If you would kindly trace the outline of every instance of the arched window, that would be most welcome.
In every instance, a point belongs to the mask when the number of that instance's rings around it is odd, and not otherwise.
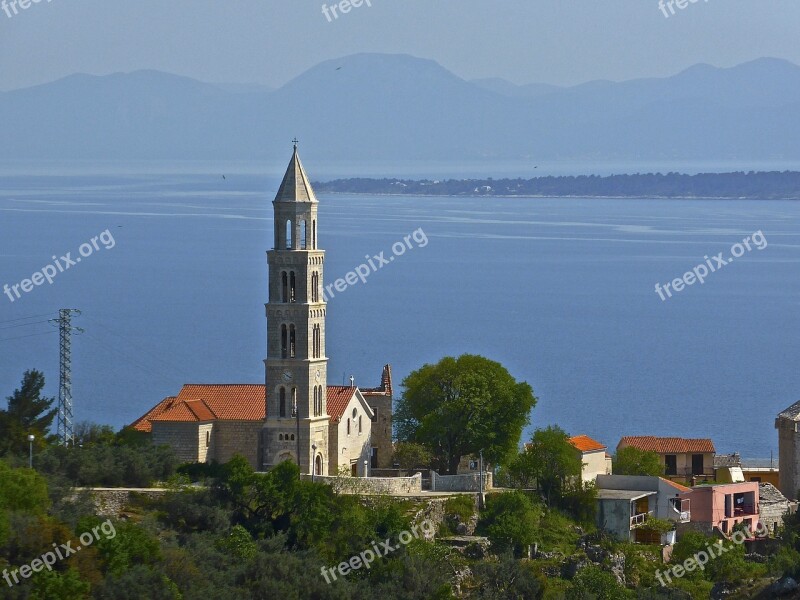
[[[293,434],[292,433],[290,437],[291,441],[294,441],[295,439],[295,435]]]
[[[362,425],[362,416],[359,416],[358,419],[358,425],[359,435],[362,434],[363,430]]]
[[[313,392],[313,412],[314,416],[318,416],[318,390],[316,386],[315,385]]]
[[[297,388],[292,388],[292,417],[295,418],[298,416],[297,392]],[[291,437],[294,439],[294,436]]]
[[[279,433],[278,435],[278,439],[279,441],[283,441],[283,434]]]
[[[319,302],[319,273],[315,271],[312,274],[312,302],[316,303]]]
[[[291,270],[289,280],[289,302],[296,303],[296,281],[295,272]]]
[[[287,220],[286,225],[286,249],[292,249],[293,247],[292,241],[293,235],[293,229],[291,220]]]
[[[296,332],[295,327],[292,323],[289,327],[289,358],[295,358],[296,354]]]
[[[281,358],[288,358],[288,344],[287,331],[287,327],[284,323],[281,327]]]
[[[300,250],[307,250],[307,232],[306,221],[302,220],[300,224]]]
[[[280,417],[286,417],[286,392],[285,388],[281,387],[279,393],[279,413]]]
[[[353,420],[355,420],[357,416],[357,410],[355,407],[352,412],[352,416]]]
[[[211,433],[210,431],[206,431],[206,447],[209,447],[210,445],[211,437]]]
[[[347,420],[347,435],[349,436],[351,433],[351,422],[349,418]]]
[[[288,279],[287,274],[284,270],[281,277],[282,281],[281,294],[281,302],[286,303],[288,296]]]

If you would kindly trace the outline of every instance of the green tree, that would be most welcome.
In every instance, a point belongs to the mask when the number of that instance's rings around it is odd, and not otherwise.
[[[0,510],[23,511],[38,514],[44,514],[50,505],[46,480],[35,471],[27,468],[15,469],[10,468],[5,462],[0,461]]]
[[[536,534],[541,514],[524,492],[514,490],[509,492],[490,495],[487,500],[487,507],[478,523],[477,531],[487,536],[495,549],[501,552],[513,551],[519,555],[523,552],[524,548],[536,542]]]
[[[433,459],[432,453],[424,446],[420,444],[412,442],[400,442],[396,444],[393,456],[393,462],[398,465],[400,469],[407,470],[411,470],[421,468],[429,468]]]
[[[446,357],[435,365],[427,364],[412,373],[403,381],[404,391],[397,404],[395,419],[399,441],[420,443],[433,452],[437,468],[444,473],[454,474],[462,457],[476,454],[482,450],[487,462],[502,465],[512,456],[518,445],[522,431],[529,421],[529,414],[536,402],[531,386],[524,382],[517,382],[501,364],[477,355],[463,355],[458,358]]]
[[[631,596],[612,574],[603,570],[599,567],[591,565],[579,571],[573,580],[570,588],[566,596],[568,600],[584,600],[588,598],[596,600],[623,600]]]
[[[537,487],[545,496],[549,505],[555,500],[561,500],[569,484],[580,477],[582,464],[580,456],[570,442],[568,434],[557,426],[550,426],[545,429],[535,430],[530,442],[509,466],[509,472],[515,480],[527,482],[536,482]]]
[[[6,410],[0,410],[0,455],[11,453],[22,454],[26,453],[28,449],[27,435],[32,434],[36,437],[35,443],[37,447],[43,448],[48,437],[48,431],[58,410],[51,407],[56,399],[42,396],[42,391],[45,384],[44,374],[35,370],[29,370],[24,373],[21,385],[11,396],[7,397],[8,405]]]
[[[616,454],[613,461],[613,473],[620,475],[645,476],[660,476],[664,474],[664,468],[661,463],[661,460],[658,454],[654,452],[641,450],[634,447],[629,446],[619,450]]]

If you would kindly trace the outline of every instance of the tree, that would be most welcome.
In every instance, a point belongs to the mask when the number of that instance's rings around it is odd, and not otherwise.
[[[663,475],[664,471],[659,455],[654,452],[641,450],[632,446],[628,446],[619,450],[616,454],[613,461],[613,473],[620,475],[647,476],[659,476]]]
[[[412,442],[400,442],[396,444],[393,456],[393,462],[398,465],[400,469],[407,470],[411,470],[421,468],[429,468],[433,457],[432,453],[424,446],[420,444]]]
[[[38,447],[44,447],[48,435],[48,431],[58,410],[50,408],[56,399],[41,396],[45,383],[44,375],[40,372],[35,370],[29,370],[24,373],[21,386],[12,395],[7,398],[8,406],[6,410],[0,410],[0,456],[10,452],[20,454],[26,453],[28,449],[27,435],[32,434],[36,437],[35,442]]]
[[[477,530],[489,538],[494,549],[501,553],[512,551],[518,555],[522,553],[525,547],[535,542],[540,515],[529,498],[523,492],[516,490],[489,496],[486,510],[478,523]]]
[[[399,441],[420,443],[432,451],[437,468],[445,473],[454,474],[462,457],[477,454],[482,450],[485,458],[489,463],[504,464],[517,448],[522,431],[529,421],[529,413],[537,402],[531,386],[524,382],[517,382],[503,366],[498,363],[477,355],[463,355],[458,358],[446,357],[435,365],[427,364],[412,373],[403,381],[404,391],[397,405],[395,419]]]
[[[582,464],[580,456],[570,442],[568,434],[557,426],[550,426],[545,429],[539,429],[534,432],[531,441],[509,466],[509,472],[514,480],[528,482],[536,482],[538,488],[545,496],[549,506],[553,499],[560,499],[570,482],[580,477]]]

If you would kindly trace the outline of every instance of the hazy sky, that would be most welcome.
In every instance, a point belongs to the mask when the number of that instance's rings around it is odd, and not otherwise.
[[[666,19],[655,0],[501,0],[494,2],[471,0],[373,0],[330,22],[323,14],[321,0],[40,0],[10,18],[0,9],[0,89],[7,90],[53,80],[75,72],[100,74],[141,69],[156,69],[214,82],[254,82],[279,85],[322,60],[359,52],[406,53],[435,60],[465,79],[498,76],[519,83],[541,82],[571,84],[599,78],[618,80],[640,77],[670,75],[699,62],[727,67],[763,56],[781,57],[800,64],[800,3],[796,0],[699,0]]]

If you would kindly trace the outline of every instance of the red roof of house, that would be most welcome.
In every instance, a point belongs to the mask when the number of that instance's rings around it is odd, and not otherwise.
[[[692,439],[672,437],[636,436],[628,436],[622,438],[618,444],[618,448],[627,446],[631,446],[644,451],[650,451],[662,454],[697,453],[716,453],[712,440],[708,439]]]
[[[661,481],[671,486],[677,490],[681,492],[686,492],[691,491],[691,488],[682,485],[674,482],[666,478],[660,477]]]
[[[346,386],[327,386],[327,412],[330,417],[332,423],[339,422],[345,411],[357,388]]]
[[[606,446],[586,435],[580,435],[569,438],[569,442],[577,449],[582,452],[588,452],[606,450]]]
[[[139,431],[148,432],[152,430],[152,421],[168,421],[187,422],[217,420],[264,420],[266,413],[265,385],[261,384],[225,385],[206,385],[190,384],[184,386],[178,396],[166,398],[131,425]]]

